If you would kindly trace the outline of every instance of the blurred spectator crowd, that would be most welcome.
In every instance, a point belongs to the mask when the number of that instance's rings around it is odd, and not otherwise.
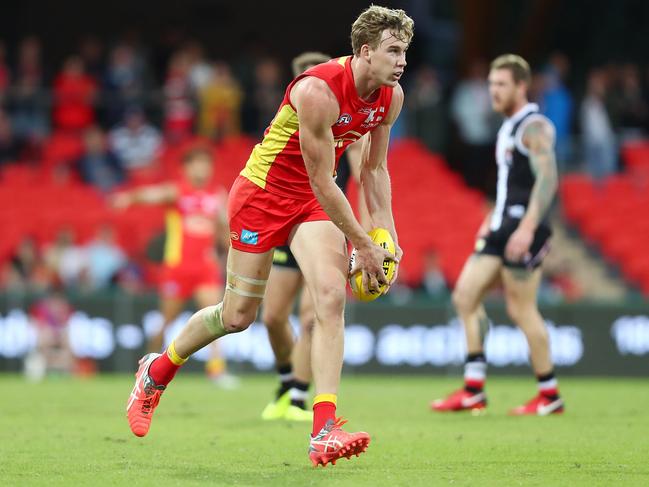
[[[37,167],[46,159],[53,178],[63,171],[106,194],[144,173],[159,171],[159,157],[165,147],[179,146],[196,135],[217,142],[243,134],[258,138],[273,117],[289,79],[289,68],[270,57],[254,56],[232,64],[209,58],[203,46],[197,41],[180,42],[157,54],[135,40],[123,39],[109,45],[95,38],[87,38],[54,69],[46,61],[46,47],[38,37],[29,36],[12,46],[0,40],[0,167],[19,165]],[[572,75],[570,62],[562,53],[553,53],[535,72],[530,96],[557,127],[557,154],[562,170],[583,170],[600,179],[619,170],[618,154],[623,143],[645,138],[649,130],[649,72],[632,63],[593,68],[582,81]],[[469,185],[487,191],[494,191],[495,165],[492,161],[493,145],[500,121],[491,110],[486,79],[489,63],[478,60],[468,66],[464,76],[450,78],[429,65],[415,66],[405,80],[406,106],[394,134],[418,137],[431,151],[446,155],[451,165],[463,174]],[[134,291],[143,287],[144,277],[120,247],[110,226],[101,226],[93,239],[80,243],[71,230],[61,231],[54,240],[41,247],[33,238],[24,238],[2,268],[1,287],[14,290],[42,290],[54,286],[101,290],[119,283]],[[421,288],[431,294],[446,293],[446,285],[435,255],[428,256]]]

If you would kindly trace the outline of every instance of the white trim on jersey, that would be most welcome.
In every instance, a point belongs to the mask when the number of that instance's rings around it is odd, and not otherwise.
[[[552,122],[545,116],[539,113],[535,113],[526,118],[519,126],[517,129],[514,140],[516,147],[520,152],[526,156],[528,156],[529,152],[528,148],[524,145],[522,140],[525,129],[530,122],[537,121],[544,121],[551,127],[552,131],[553,146],[556,139],[556,130]]]
[[[507,185],[509,173],[509,167],[506,163],[501,165],[499,162],[498,166],[497,191],[496,203],[492,215],[490,225],[490,230],[495,231],[499,229],[502,223],[505,204],[507,196]]]

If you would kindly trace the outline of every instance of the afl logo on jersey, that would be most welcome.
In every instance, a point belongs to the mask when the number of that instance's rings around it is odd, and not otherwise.
[[[351,115],[347,113],[343,113],[339,118],[336,123],[335,125],[337,126],[341,126],[350,124],[352,120],[352,116]]]

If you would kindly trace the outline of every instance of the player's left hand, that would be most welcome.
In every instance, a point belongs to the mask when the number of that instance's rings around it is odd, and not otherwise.
[[[531,259],[531,254],[529,250],[534,237],[534,232],[530,229],[520,225],[515,232],[510,236],[505,249],[505,255],[506,259],[512,262],[522,262]]]

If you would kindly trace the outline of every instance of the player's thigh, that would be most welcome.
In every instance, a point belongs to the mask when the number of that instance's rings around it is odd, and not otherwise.
[[[349,262],[344,235],[330,220],[304,222],[297,225],[293,232],[290,244],[291,249],[301,269],[315,307],[318,312],[321,305],[332,306],[337,310],[344,308],[345,294]]]
[[[513,311],[514,313],[537,308],[537,296],[542,276],[542,271],[540,267],[533,269],[507,267],[503,267],[501,274],[501,278],[503,283],[505,298],[508,310]]]
[[[262,321],[269,327],[284,325],[293,309],[297,297],[303,281],[301,272],[297,269],[291,269],[278,266],[272,266],[265,295],[262,313]]]
[[[273,258],[273,249],[260,253],[244,252],[231,247],[228,256],[227,284],[224,298],[223,313],[224,322],[235,323],[252,321],[263,298]]]
[[[474,254],[469,257],[465,263],[455,287],[453,294],[453,300],[456,306],[466,309],[471,309],[477,307],[482,300],[485,294],[498,278],[502,267],[502,260],[498,257],[492,255],[478,254]]]

